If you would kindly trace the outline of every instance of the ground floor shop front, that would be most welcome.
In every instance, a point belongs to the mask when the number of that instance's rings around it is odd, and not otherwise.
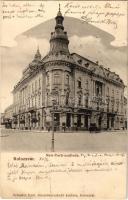
[[[76,110],[69,109],[53,110],[50,108],[46,108],[42,109],[31,110],[28,112],[20,113],[17,115],[13,116],[12,123],[12,128],[21,129],[27,129],[31,130],[35,129],[44,130],[50,130],[54,128],[56,130],[89,130],[89,128],[92,123],[96,125],[96,127],[100,130],[116,130],[125,129],[125,126],[124,117],[120,115],[118,115],[114,113],[110,113],[102,112],[94,110],[80,110],[76,109]]]

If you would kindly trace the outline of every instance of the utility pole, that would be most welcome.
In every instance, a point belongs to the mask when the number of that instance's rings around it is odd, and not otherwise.
[[[54,139],[55,141],[54,132],[54,125],[55,127],[54,120],[54,113],[56,102],[54,99],[52,102],[52,138],[51,151],[54,152],[54,141],[55,143]]]
[[[55,143],[55,133],[54,135],[55,129],[55,125],[56,127],[55,120],[55,113],[56,107],[58,103],[57,99],[58,95],[58,92],[54,93],[54,98],[52,100],[52,138],[51,151],[54,152],[55,148],[54,149]]]
[[[54,109],[53,107],[52,116],[52,142],[51,151],[54,152]]]

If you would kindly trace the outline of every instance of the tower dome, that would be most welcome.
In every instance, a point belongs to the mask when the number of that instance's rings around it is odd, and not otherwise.
[[[51,32],[50,46],[50,50],[49,54],[57,54],[55,53],[69,54],[69,51],[68,46],[69,42],[68,38],[67,33],[68,32],[64,31],[63,20],[64,22],[64,16],[63,18],[60,8],[60,4],[59,6],[59,10],[56,17],[55,18],[56,22],[55,31],[53,32]]]

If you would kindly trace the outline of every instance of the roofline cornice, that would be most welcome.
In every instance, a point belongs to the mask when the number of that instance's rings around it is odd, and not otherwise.
[[[100,78],[110,83],[112,83],[121,87],[125,88],[125,85],[122,83],[117,82],[111,79],[109,79],[103,76],[101,76],[98,74],[96,74],[90,70],[87,69],[82,67],[81,65],[75,64],[76,69],[78,69],[88,73],[90,75],[94,77]]]
[[[16,86],[15,87],[12,92],[13,94],[15,92],[25,84],[26,84],[27,81],[30,80],[35,76],[41,71],[43,71],[42,65],[40,65],[39,68],[38,68],[32,72],[29,76],[24,79]]]

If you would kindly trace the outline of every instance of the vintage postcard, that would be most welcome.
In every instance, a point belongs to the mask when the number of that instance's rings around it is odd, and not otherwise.
[[[128,77],[127,58],[127,1],[40,1],[6,0],[1,2],[0,40],[1,72],[0,78],[1,84],[0,132],[1,150],[1,198],[28,199],[66,199],[123,200],[127,199],[127,162],[128,144],[127,115],[128,111],[127,98],[127,81]]]

